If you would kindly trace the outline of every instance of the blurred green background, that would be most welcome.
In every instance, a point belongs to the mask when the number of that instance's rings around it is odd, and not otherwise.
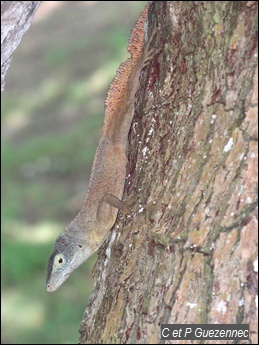
[[[68,281],[55,293],[46,293],[45,282],[47,262],[57,236],[77,214],[80,209],[87,189],[89,176],[96,147],[100,137],[104,114],[104,102],[108,87],[120,63],[128,57],[126,48],[131,29],[147,1],[113,1],[107,2],[89,1],[43,1],[34,18],[32,25],[14,54],[6,80],[6,86],[2,96],[2,271],[2,311],[2,344],[76,344],[78,339],[78,327],[93,285],[91,271],[97,256],[96,254],[72,274]]]

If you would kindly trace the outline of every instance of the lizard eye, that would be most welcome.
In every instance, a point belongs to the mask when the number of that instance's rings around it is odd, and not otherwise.
[[[63,267],[66,262],[66,260],[63,254],[60,253],[56,255],[54,259],[54,265],[56,268],[60,268]]]

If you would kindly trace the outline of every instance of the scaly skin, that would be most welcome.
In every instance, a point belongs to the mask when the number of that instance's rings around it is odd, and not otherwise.
[[[131,56],[126,62],[122,63],[111,85],[106,101],[105,119],[102,134],[95,157],[90,179],[89,188],[80,212],[67,228],[57,238],[54,249],[49,259],[46,283],[47,291],[51,292],[57,290],[76,268],[89,258],[102,244],[116,220],[118,210],[126,208],[122,200],[126,174],[126,150],[129,130],[131,125],[134,112],[135,95],[138,89],[140,73],[146,63],[151,57],[149,50],[149,44],[145,47],[145,37],[144,26],[147,16],[149,4],[147,4],[132,32],[128,47]]]

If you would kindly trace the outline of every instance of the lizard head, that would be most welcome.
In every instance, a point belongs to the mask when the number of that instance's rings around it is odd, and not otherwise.
[[[76,268],[82,264],[92,253],[90,249],[85,242],[73,236],[64,232],[60,234],[55,243],[55,246],[53,251],[49,258],[47,273],[46,286],[47,291],[50,292],[56,291],[66,280]]]

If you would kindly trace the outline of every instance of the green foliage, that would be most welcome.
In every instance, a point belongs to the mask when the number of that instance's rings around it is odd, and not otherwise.
[[[127,56],[126,47],[131,29],[140,11],[144,8],[145,2],[122,2],[108,2],[95,2],[91,6],[84,2],[61,2],[58,7],[44,13],[50,2],[43,3],[38,11],[38,18],[23,38],[22,42],[14,54],[2,100],[2,254],[2,343],[41,344],[53,343],[74,344],[78,338],[78,327],[92,287],[91,269],[98,256],[96,254],[75,271],[65,284],[56,292],[52,294],[46,292],[45,285],[47,262],[57,236],[79,211],[85,194],[96,147],[100,136],[104,113],[104,101],[109,83],[113,78],[120,62]]]

